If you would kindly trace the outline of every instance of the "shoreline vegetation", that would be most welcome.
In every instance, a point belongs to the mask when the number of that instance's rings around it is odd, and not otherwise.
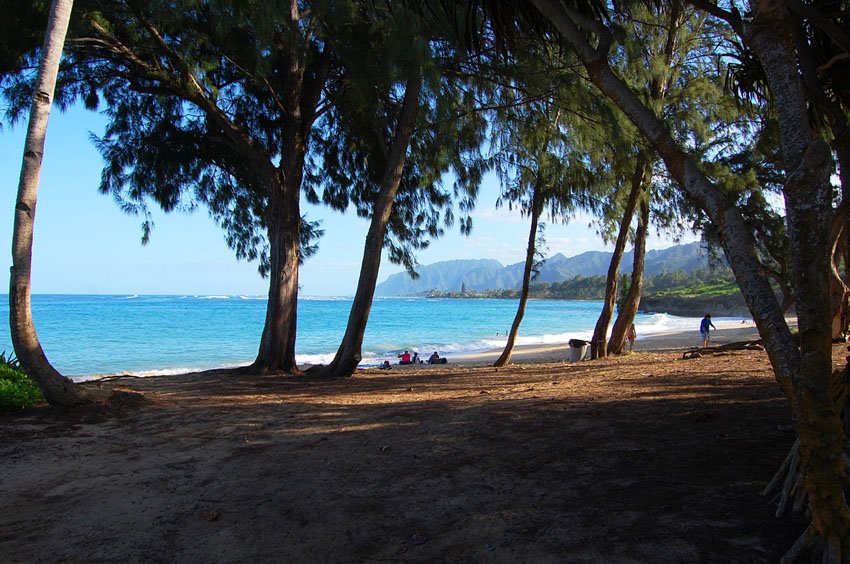
[[[639,311],[643,313],[662,313],[684,317],[703,317],[708,311],[717,316],[750,317],[750,312],[729,268],[711,269],[701,269],[690,272],[679,271],[663,273],[646,278]],[[561,282],[531,284],[528,299],[545,299],[583,301],[603,300],[605,292],[606,277],[599,275],[589,276],[576,276]],[[435,299],[451,298],[458,299],[518,299],[520,291],[516,289],[442,291],[434,289],[414,296]],[[621,295],[628,291],[628,276],[621,285]]]

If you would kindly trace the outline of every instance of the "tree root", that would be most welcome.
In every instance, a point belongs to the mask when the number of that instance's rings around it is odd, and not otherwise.
[[[807,561],[815,562],[818,553],[822,564],[841,564],[850,561],[850,558],[843,560],[843,555],[848,553],[843,550],[842,540],[836,537],[830,539],[826,541],[818,536],[813,526],[810,525],[795,542],[792,546],[780,559],[780,564],[792,564],[803,561],[804,556],[808,555],[812,556]]]
[[[814,548],[817,541],[817,537],[812,526],[809,526],[786,553],[780,558],[780,564],[792,564],[798,561],[803,554]]]
[[[786,514],[789,506],[800,509],[804,506],[806,498],[806,492],[802,484],[802,477],[799,471],[800,457],[799,453],[800,443],[797,439],[777,472],[761,493],[762,496],[774,496],[774,500],[778,498],[775,516],[779,518]]]
[[[807,512],[808,493],[803,483],[803,476],[800,464],[800,441],[798,437],[777,472],[761,493],[762,496],[770,496],[777,504],[775,515],[779,518],[790,512],[797,513]],[[850,543],[845,539],[836,537],[822,538],[818,534],[814,524],[810,525],[780,560],[783,564],[802,561],[807,554],[815,558],[819,555],[822,564],[835,564],[850,563]],[[850,428],[850,423],[847,419],[850,414],[850,368],[835,375],[834,382],[835,405],[844,405],[845,431]],[[846,467],[850,468],[850,435],[845,438],[844,461]],[[850,357],[848,357],[848,367],[850,367]]]

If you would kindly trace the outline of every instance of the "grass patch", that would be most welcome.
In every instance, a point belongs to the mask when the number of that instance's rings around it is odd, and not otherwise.
[[[653,293],[654,297],[711,297],[729,295],[734,295],[740,292],[737,285],[734,281],[724,282],[720,282],[707,284],[696,284],[688,286],[664,290]]]
[[[12,357],[6,359],[5,352],[0,355],[0,411],[8,411],[22,409],[32,406],[36,402],[43,399],[41,392],[33,380],[25,373],[21,369],[17,360]]]

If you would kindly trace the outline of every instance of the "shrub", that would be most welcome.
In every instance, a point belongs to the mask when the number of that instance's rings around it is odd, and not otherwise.
[[[17,370],[21,370],[21,366],[20,362],[16,357],[14,353],[10,353],[8,357],[6,355],[6,350],[0,352],[0,365],[5,365]]]
[[[26,373],[15,366],[20,366],[14,357],[7,359],[4,352],[0,357],[0,411],[6,411],[30,407],[37,401],[44,399],[38,387]]]

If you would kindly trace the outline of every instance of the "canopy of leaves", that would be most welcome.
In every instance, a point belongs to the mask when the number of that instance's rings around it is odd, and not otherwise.
[[[315,156],[308,177],[308,198],[342,211],[353,208],[360,217],[370,217],[378,193],[405,93],[405,81],[414,74],[423,77],[416,125],[384,243],[391,261],[402,264],[412,273],[415,265],[414,251],[425,247],[454,222],[454,203],[462,213],[461,230],[469,231],[468,212],[472,209],[486,165],[478,152],[487,126],[469,86],[470,76],[464,72],[462,54],[441,35],[441,31],[412,12],[387,6],[373,6],[363,17],[345,31],[360,48],[340,52],[340,71],[329,94],[329,108],[314,133]],[[451,191],[443,185],[448,172],[456,180]]]

